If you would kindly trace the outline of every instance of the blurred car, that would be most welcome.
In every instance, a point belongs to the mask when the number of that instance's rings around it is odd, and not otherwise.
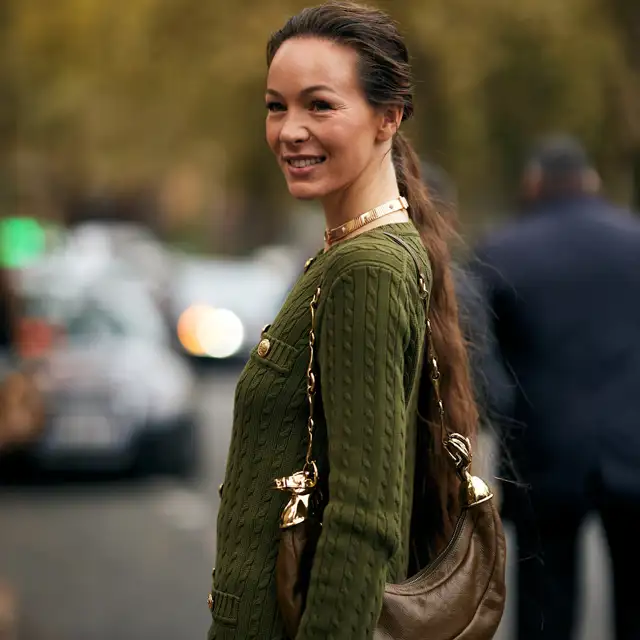
[[[215,258],[186,256],[177,264],[171,301],[172,316],[174,321],[175,342],[186,356],[197,360],[226,361],[241,361],[247,359],[251,350],[259,341],[262,328],[274,319],[302,268],[285,248],[274,248],[268,251],[264,250],[248,258]]]
[[[81,251],[101,254],[112,260],[125,263],[132,274],[144,284],[164,314],[167,308],[169,286],[173,265],[173,257],[171,251],[145,226],[137,223],[112,220],[80,222],[68,232],[66,243],[76,254]]]
[[[22,275],[21,288],[25,310],[21,355],[35,367],[37,383],[45,397],[46,423],[41,436],[23,451],[42,468],[61,470],[68,469],[118,471],[137,469],[187,476],[196,472],[198,456],[193,377],[185,362],[172,349],[167,328],[146,288],[117,263],[103,262],[98,269],[67,256],[44,263]]]

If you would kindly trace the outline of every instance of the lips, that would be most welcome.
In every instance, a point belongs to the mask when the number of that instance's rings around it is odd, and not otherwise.
[[[289,157],[285,157],[284,159],[287,164],[291,167],[295,169],[302,169],[320,164],[326,160],[325,156],[293,156]]]
[[[326,160],[326,156],[305,156],[299,155],[297,156],[287,156],[283,157],[286,176],[291,180],[306,180],[311,179]]]
[[[319,156],[316,158],[292,158],[287,161],[288,165],[297,169],[303,169],[306,167],[310,167],[317,164],[324,162],[324,157]]]

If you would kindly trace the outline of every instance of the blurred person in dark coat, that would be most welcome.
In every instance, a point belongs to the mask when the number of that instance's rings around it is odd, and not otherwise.
[[[514,486],[504,485],[503,515],[514,522],[518,539],[518,639],[570,639],[574,628],[577,596],[578,533],[587,513],[598,511],[606,536],[613,568],[616,638],[620,640],[640,639],[640,618],[636,611],[636,580],[640,574],[640,555],[636,546],[640,529],[640,221],[627,211],[616,208],[599,194],[600,180],[581,145],[570,137],[557,136],[543,140],[532,155],[523,174],[523,213],[504,228],[488,236],[478,248],[478,267],[489,293],[497,340],[518,388],[511,419],[523,428],[513,431],[509,446],[519,473],[529,486],[526,492]]]

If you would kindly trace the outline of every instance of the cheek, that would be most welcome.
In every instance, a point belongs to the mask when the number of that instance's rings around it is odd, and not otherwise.
[[[267,118],[265,126],[265,130],[267,143],[271,150],[275,153],[277,150],[280,132],[280,126],[275,122],[271,119]]]
[[[367,127],[347,126],[335,131],[330,140],[327,140],[327,146],[331,147],[335,156],[337,156],[344,170],[350,173],[359,171],[365,163],[369,161],[373,152],[373,146],[374,138],[370,131]]]

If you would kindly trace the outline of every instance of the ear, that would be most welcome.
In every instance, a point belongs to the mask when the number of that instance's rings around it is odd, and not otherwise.
[[[527,200],[534,200],[538,197],[541,187],[542,173],[540,168],[537,164],[533,164],[526,169],[522,178],[521,189],[523,197]]]
[[[377,142],[385,142],[391,140],[398,131],[402,120],[403,110],[401,106],[388,106],[383,109],[380,115],[379,127],[376,139]]]
[[[583,187],[587,193],[591,194],[595,194],[599,192],[601,188],[601,181],[600,177],[598,173],[595,169],[589,169],[583,173]]]

